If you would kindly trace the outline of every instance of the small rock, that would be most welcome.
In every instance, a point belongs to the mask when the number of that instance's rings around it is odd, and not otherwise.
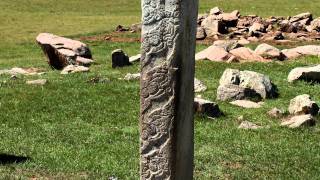
[[[216,103],[206,100],[198,98],[195,98],[194,101],[194,106],[195,112],[202,114],[204,114],[210,117],[218,117],[223,116],[223,114],[220,110],[218,105]]]
[[[289,109],[289,113],[292,114],[296,115],[305,114],[317,115],[319,111],[319,107],[315,101],[312,101],[310,95],[306,94],[304,94],[296,97],[290,101]]]
[[[277,108],[274,108],[270,110],[267,114],[272,117],[277,118],[279,118],[283,116],[284,112],[281,110]]]
[[[87,67],[75,65],[70,65],[66,67],[61,71],[60,75],[61,74],[65,74],[63,75],[67,74],[72,73],[84,72],[88,72],[90,69]]]
[[[295,116],[292,117],[288,120],[283,121],[281,124],[281,126],[288,126],[290,128],[297,128],[303,126],[313,126],[317,123],[316,122],[312,115],[308,114],[307,115],[303,115]]]
[[[202,82],[199,80],[195,78],[194,81],[194,91],[197,93],[203,92],[207,90],[207,86]]]
[[[129,59],[128,55],[123,52],[123,50],[119,49],[117,49],[112,52],[112,68],[121,67],[132,65],[129,61]]]
[[[139,54],[134,56],[133,56],[129,58],[129,62],[132,63],[136,62],[140,62],[141,58],[141,54]]]
[[[48,82],[47,81],[46,79],[37,79],[39,80],[35,80],[27,81],[26,84],[31,85],[44,85]]]
[[[241,107],[246,108],[261,108],[261,104],[263,103],[257,103],[252,101],[246,100],[238,100],[230,102],[230,104]]]
[[[288,82],[293,82],[298,80],[302,80],[316,82],[320,82],[320,65],[316,65],[318,66],[304,67],[298,67],[292,70],[291,71],[288,76]]]
[[[251,122],[247,121],[243,121],[238,128],[240,129],[244,129],[249,130],[247,129],[255,130],[263,128],[262,126],[259,126]]]
[[[133,74],[129,73],[125,75],[127,76],[124,77],[124,80],[130,81],[133,80],[139,80],[141,76],[141,74],[139,73]]]
[[[261,33],[265,33],[266,32],[266,28],[263,24],[256,22],[249,28],[249,36],[255,36],[259,37],[261,34]]]
[[[285,57],[280,50],[270,45],[263,43],[265,44],[261,44],[255,49],[255,53],[263,57],[263,58],[270,59],[276,59],[283,60]]]

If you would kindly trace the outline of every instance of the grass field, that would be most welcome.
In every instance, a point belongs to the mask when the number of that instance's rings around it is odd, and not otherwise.
[[[0,179],[46,178],[51,179],[108,179],[111,175],[121,179],[138,179],[139,175],[139,135],[138,128],[139,106],[139,83],[135,81],[130,82],[117,80],[129,72],[134,73],[139,72],[139,65],[118,69],[111,69],[110,52],[120,47],[130,55],[138,54],[140,43],[114,43],[102,41],[86,41],[90,46],[97,63],[91,67],[90,73],[61,76],[59,72],[50,70],[40,49],[34,42],[35,36],[41,32],[50,32],[61,35],[77,38],[91,34],[101,34],[112,31],[117,24],[129,25],[140,20],[140,0],[91,0],[90,2],[83,0],[27,0],[23,1],[13,0],[0,0],[0,25],[0,69],[15,67],[40,67],[48,72],[43,76],[19,76],[19,80],[10,80],[9,76],[4,75],[0,77]],[[279,127],[279,120],[270,118],[265,113],[275,106],[286,110],[290,100],[297,95],[307,93],[313,96],[316,101],[320,101],[319,85],[313,85],[303,82],[292,84],[287,83],[286,79],[289,72],[294,67],[320,63],[319,57],[307,57],[295,61],[265,64],[257,63],[230,64],[207,62],[196,62],[196,76],[210,88],[201,96],[215,101],[218,81],[225,68],[238,68],[242,70],[252,70],[269,75],[279,89],[280,98],[272,100],[267,100],[262,109],[246,110],[232,106],[223,102],[218,102],[226,116],[215,121],[201,116],[195,117],[195,179],[319,179],[320,165],[320,130],[319,126],[294,130]],[[320,1],[310,0],[304,3],[298,0],[269,1],[255,0],[200,0],[200,12],[204,12],[217,5],[228,11],[239,9],[242,14],[258,14],[263,16],[280,15],[291,15],[306,11],[319,15]],[[238,123],[235,119],[240,115],[257,124],[270,126],[270,128],[257,131],[243,131],[237,129]],[[24,163],[5,163],[1,161],[7,154],[28,158]],[[25,80],[46,78],[50,82],[43,87],[25,85]],[[100,77],[110,79],[105,84],[94,84],[86,82],[94,77]],[[205,46],[198,46],[199,50]]]

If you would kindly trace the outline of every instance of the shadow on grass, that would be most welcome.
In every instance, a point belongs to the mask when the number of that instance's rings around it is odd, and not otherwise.
[[[18,156],[5,154],[0,154],[0,165],[16,164],[23,163],[29,160],[31,160],[31,158],[22,156]]]

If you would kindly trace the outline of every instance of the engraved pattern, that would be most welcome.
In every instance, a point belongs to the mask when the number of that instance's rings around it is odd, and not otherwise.
[[[176,71],[176,55],[177,41],[179,34],[179,0],[143,0],[142,6],[143,12],[142,19],[143,23],[142,38],[142,58],[141,65],[142,69],[141,76],[141,110],[140,129],[141,133],[140,140],[141,144],[140,148],[141,156],[141,179],[173,179],[173,164],[172,159],[174,159],[174,138],[172,132],[174,127],[175,107]]]

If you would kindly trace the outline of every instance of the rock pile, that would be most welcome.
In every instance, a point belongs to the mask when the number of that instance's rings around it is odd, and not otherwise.
[[[263,18],[256,15],[241,16],[239,11],[237,10],[230,13],[223,12],[220,8],[216,7],[212,9],[211,8],[210,13],[198,15],[197,39],[202,40],[208,38],[218,39],[222,36],[227,37],[231,39],[239,39],[243,38],[250,39],[250,37],[254,37],[260,40],[276,40],[291,39],[306,40],[306,38],[309,40],[316,40],[319,38],[316,33],[320,31],[320,18],[313,19],[312,14],[308,12],[296,15],[292,17],[275,17]]]

